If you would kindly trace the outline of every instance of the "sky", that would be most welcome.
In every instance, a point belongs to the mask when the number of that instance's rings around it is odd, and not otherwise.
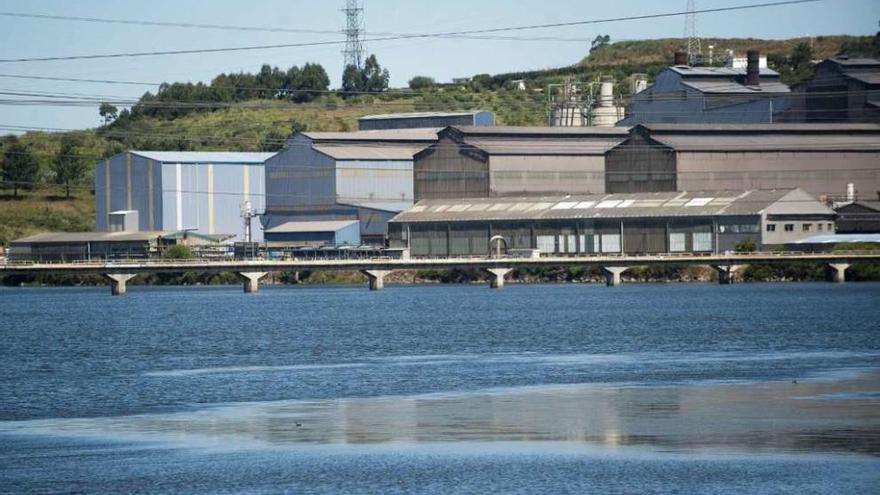
[[[343,39],[341,35],[217,30],[153,26],[120,25],[0,16],[0,59],[294,43]],[[538,2],[491,0],[364,0],[366,32],[441,32],[588,20],[686,10],[686,0],[647,0],[615,1],[549,0]],[[0,12],[30,13],[69,16],[313,30],[341,30],[344,23],[343,0],[76,0],[0,0]],[[481,73],[496,73],[566,66],[575,63],[588,53],[588,41],[510,41],[451,39],[417,39],[366,43],[368,48],[390,72],[392,86],[403,87],[414,75],[426,75],[441,81]],[[0,62],[0,74],[14,74],[153,82],[208,81],[221,72],[257,71],[264,62],[284,68],[309,62],[319,62],[328,70],[333,88],[339,86],[342,66],[341,45],[253,51],[95,60],[24,62]],[[771,39],[837,34],[868,35],[876,33],[880,19],[880,0],[825,0],[815,3],[700,15],[697,22],[701,37],[747,37]],[[609,34],[612,40],[681,37],[684,33],[685,17],[666,18],[546,29],[508,33],[515,36],[547,36],[589,40],[600,34]],[[42,106],[13,106],[0,104],[0,126],[22,126],[30,128],[85,128],[99,125],[97,108]],[[134,98],[156,87],[27,80],[0,77],[0,91],[38,91]],[[759,3],[763,0],[696,0],[698,9]]]

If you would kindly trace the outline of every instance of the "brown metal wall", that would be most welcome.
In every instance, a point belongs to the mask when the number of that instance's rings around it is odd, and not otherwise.
[[[605,157],[605,193],[659,192],[676,190],[676,157],[673,151],[659,146],[646,140],[642,136],[635,134],[623,144],[609,151]]]
[[[414,192],[415,200],[445,198],[485,197],[489,194],[488,163],[468,154],[460,153],[459,145],[448,139],[444,139],[418,156],[414,161]]]
[[[524,194],[581,193],[602,193],[605,189],[605,177],[604,172],[605,160],[603,155],[590,156],[544,155],[494,155],[489,159],[490,171],[490,194],[494,196],[504,196]]]
[[[876,198],[880,187],[880,152],[830,151],[809,151],[787,152],[766,151],[762,152],[682,152],[677,155],[677,180],[679,190],[731,190],[789,188],[800,188],[817,198],[824,195],[844,195],[848,183],[854,183],[861,197]]]

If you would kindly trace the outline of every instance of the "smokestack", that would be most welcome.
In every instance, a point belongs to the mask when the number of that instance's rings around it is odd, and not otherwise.
[[[676,51],[674,54],[674,60],[673,65],[678,66],[688,66],[688,60],[687,53],[680,51]]]
[[[760,71],[760,60],[759,51],[755,49],[751,49],[747,51],[746,84],[747,86],[757,86],[761,83],[759,81]]]

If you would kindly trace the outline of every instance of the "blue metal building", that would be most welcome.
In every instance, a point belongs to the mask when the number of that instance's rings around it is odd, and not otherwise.
[[[267,231],[288,222],[350,220],[359,220],[361,241],[368,244],[383,244],[388,220],[413,204],[413,155],[436,141],[436,129],[400,129],[396,130],[345,132],[308,132],[296,134],[289,140],[285,149],[266,161],[266,212],[262,219],[263,226]]]
[[[179,152],[127,151],[97,162],[95,167],[96,223],[98,231],[109,231],[109,213],[121,210],[133,210],[138,212],[138,228],[144,231],[177,231],[191,229],[203,234],[233,234],[238,241],[244,240],[244,224],[240,214],[242,203],[250,202],[252,208],[260,213],[265,207],[265,188],[264,163],[273,153],[225,152]],[[263,240],[260,228],[253,228],[253,241]]]

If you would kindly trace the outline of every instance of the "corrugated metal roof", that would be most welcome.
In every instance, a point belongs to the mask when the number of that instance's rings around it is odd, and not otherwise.
[[[421,127],[420,129],[399,129],[377,130],[370,130],[350,132],[303,132],[302,135],[316,142],[325,141],[338,141],[342,142],[353,141],[416,141],[433,142],[437,140],[437,132],[441,129],[437,128],[426,129]]]
[[[611,139],[605,136],[600,137],[588,137],[577,139],[532,139],[522,138],[514,139],[492,138],[467,138],[463,144],[471,146],[492,155],[602,155],[608,150],[621,143],[625,137],[620,137]]]
[[[170,233],[165,231],[140,231],[136,232],[55,232],[38,234],[12,241],[11,244],[22,243],[68,243],[126,241],[145,241],[154,240]]]
[[[155,161],[173,163],[199,163],[214,164],[221,163],[244,164],[258,164],[262,163],[275,154],[270,152],[225,152],[169,151],[135,151],[133,150],[129,152]]]
[[[839,135],[785,134],[761,135],[757,134],[725,135],[656,134],[651,134],[652,139],[677,151],[705,151],[709,152],[722,151],[822,151],[843,150],[866,151],[880,151],[880,138],[861,135]]]
[[[718,94],[746,94],[787,93],[791,92],[789,86],[777,81],[770,81],[762,82],[756,86],[751,86],[732,81],[686,81],[681,83],[703,93]]]
[[[419,118],[446,117],[473,116],[482,113],[489,113],[481,110],[477,110],[473,111],[451,112],[422,112],[400,113],[387,114],[369,115],[361,117],[359,120],[377,120],[396,119]]]
[[[319,232],[335,232],[358,223],[358,220],[328,220],[326,221],[292,221],[283,223],[277,226],[265,230],[265,233],[296,233]]]
[[[870,85],[876,85],[880,84],[880,70],[869,72],[846,72],[845,75],[850,78]]]
[[[464,199],[445,199],[424,200],[393,218],[391,222],[411,222],[567,219],[589,219],[756,215],[775,205],[788,201],[796,203],[801,210],[813,213],[820,211],[824,214],[834,215],[833,211],[811,197],[808,202],[803,199],[803,192],[797,189],[778,189],[774,190],[665,192],[659,193],[607,194],[530,197],[507,197]]]
[[[507,137],[520,137],[524,136],[547,137],[574,136],[627,136],[629,127],[598,127],[594,126],[576,127],[524,126],[520,127],[514,126],[452,126],[448,128],[466,136],[471,135]]]
[[[687,66],[669,66],[668,69],[682,75],[682,77],[729,77],[746,76],[747,68],[719,67],[705,67],[699,66],[695,67]],[[766,67],[761,67],[759,71],[760,77],[773,78],[779,78],[779,73]]]
[[[824,134],[831,133],[848,133],[852,132],[875,133],[880,133],[880,124],[868,123],[788,123],[766,124],[711,124],[689,123],[644,123],[637,126],[655,132],[661,132],[714,133],[820,133]]]
[[[413,206],[413,201],[348,201],[341,199],[338,204],[376,210],[394,213],[401,212]]]
[[[880,67],[880,59],[871,58],[849,57],[844,58],[840,57],[834,57],[825,60],[843,66],[876,66]]]
[[[313,149],[338,160],[397,160],[412,161],[413,155],[424,149],[428,144],[418,145],[394,143],[372,143],[368,144],[317,144],[313,145]]]

